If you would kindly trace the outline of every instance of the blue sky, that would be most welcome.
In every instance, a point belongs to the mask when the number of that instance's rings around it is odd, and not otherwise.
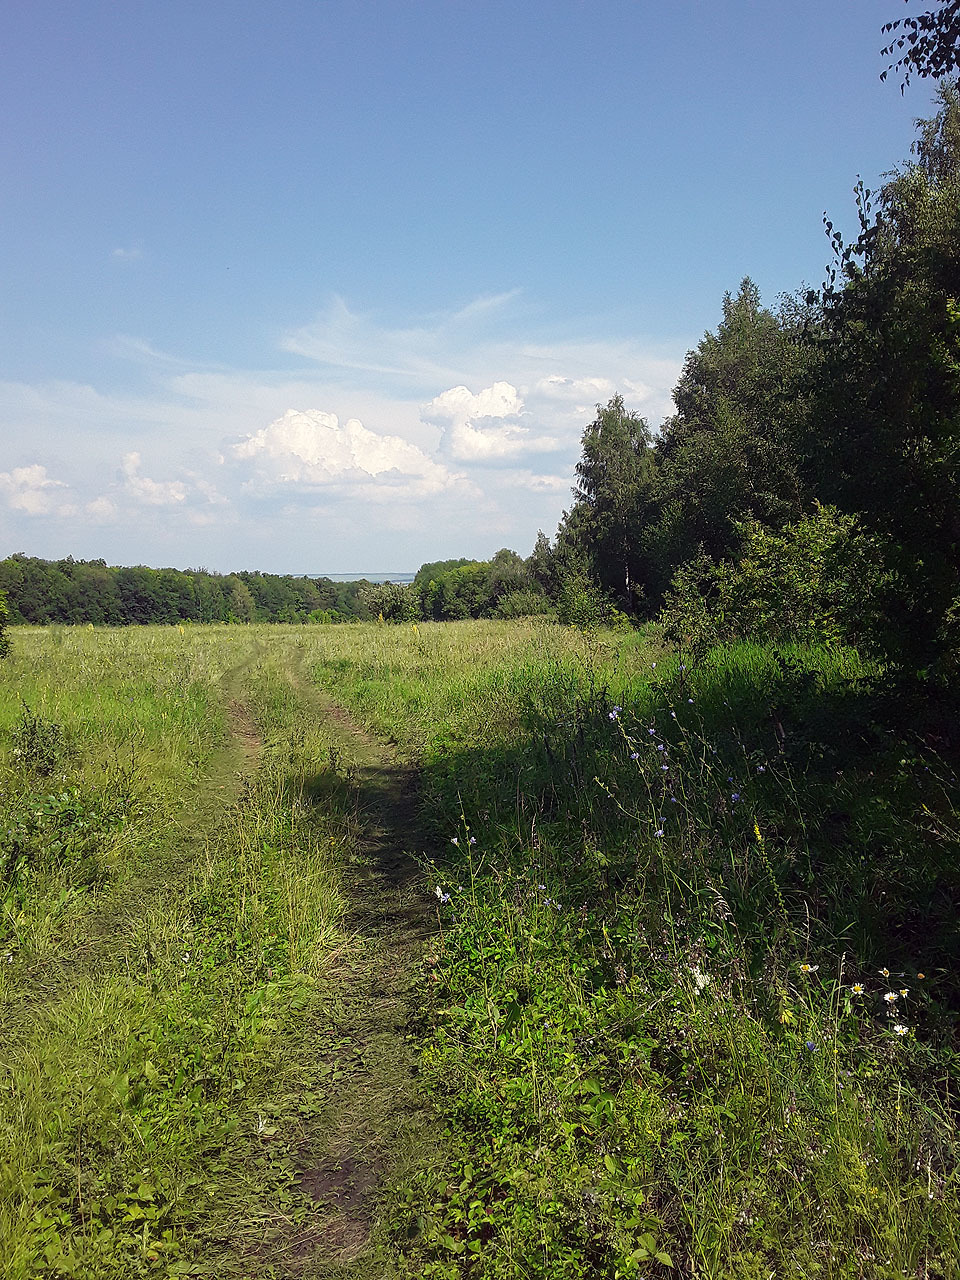
[[[137,563],[292,571],[411,570],[427,559],[530,549],[539,527],[552,534],[569,496],[581,433],[596,406],[618,391],[656,426],[666,414],[685,352],[718,320],[723,293],[751,274],[766,300],[820,280],[829,254],[821,214],[853,230],[852,186],[860,174],[869,185],[908,155],[915,117],[930,114],[931,86],[879,83],[882,21],[926,6],[889,0],[601,0],[531,4],[448,0],[107,3],[36,0],[8,12],[0,58],[0,159],[5,177],[0,204],[0,551]]]

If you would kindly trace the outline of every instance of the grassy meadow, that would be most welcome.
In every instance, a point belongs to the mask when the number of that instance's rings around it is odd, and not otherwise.
[[[3,905],[0,945],[0,1256],[5,1277],[147,1275],[517,1277],[956,1277],[960,1272],[955,1080],[958,952],[957,779],[935,716],[919,714],[851,650],[738,645],[694,661],[666,650],[653,631],[580,631],[524,620],[411,625],[18,629],[0,673]],[[361,743],[416,787],[416,824],[388,824],[394,793],[385,791],[386,836],[419,860],[434,931],[424,959],[403,958],[416,1015],[390,1031],[414,1047],[420,1092],[418,1137],[402,1138],[400,1113],[414,1105],[382,1080],[377,1107],[367,1106],[354,1033],[335,1011],[354,987],[378,982],[376,933],[354,906],[356,868],[369,858]],[[338,1108],[384,1130],[382,1150],[406,1141],[401,1157],[377,1156],[380,1207],[375,1252],[340,1247],[322,1227],[303,1171]]]
[[[881,727],[882,679],[849,651],[738,646],[689,665],[638,632],[581,634],[547,625],[486,623],[326,630],[308,639],[318,681],[419,763],[424,814],[443,853],[432,869],[440,927],[432,973],[434,1021],[423,1065],[450,1142],[448,1159],[397,1192],[396,1238],[411,1275],[623,1276],[672,1270],[698,1276],[954,1276],[960,1259],[953,1073],[957,951],[956,778],[908,719],[900,734]]]
[[[168,627],[112,631],[81,628],[20,631],[0,674],[3,897],[0,978],[0,1260],[4,1277],[269,1274],[310,1204],[297,1182],[304,1124],[321,1105],[332,1063],[317,1058],[317,1036],[332,1040],[324,986],[325,959],[343,942],[338,850],[352,841],[353,821],[343,805],[318,808],[309,799],[310,780],[329,766],[329,754],[291,693],[287,656],[267,651],[257,631]]]

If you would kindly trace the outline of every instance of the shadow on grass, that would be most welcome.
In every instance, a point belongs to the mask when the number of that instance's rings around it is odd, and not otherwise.
[[[568,903],[587,903],[632,892],[652,897],[696,880],[722,895],[758,965],[774,942],[850,956],[860,966],[940,972],[945,1002],[960,1009],[960,993],[949,975],[960,966],[960,865],[957,703],[867,673],[851,655],[741,647],[713,654],[694,669],[668,659],[652,679],[591,686],[560,670],[530,688],[512,743],[466,748],[452,740],[421,765],[421,824],[454,880],[464,875],[462,814],[486,843],[484,868],[533,873]]]

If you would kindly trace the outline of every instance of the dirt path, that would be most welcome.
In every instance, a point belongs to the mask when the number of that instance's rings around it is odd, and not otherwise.
[[[411,855],[424,847],[417,824],[416,775],[389,747],[363,730],[310,680],[299,657],[289,675],[305,706],[323,723],[324,734],[352,778],[363,832],[355,860],[344,869],[344,887],[350,906],[347,924],[352,939],[331,976],[335,994],[334,1025],[348,1049],[339,1053],[345,1081],[301,1154],[301,1184],[320,1209],[310,1273],[325,1277],[378,1278],[391,1274],[389,1258],[377,1229],[378,1201],[385,1181],[397,1175],[421,1141],[425,1113],[416,1088],[414,1042],[422,1015],[421,962],[426,943],[437,927],[420,868]]]

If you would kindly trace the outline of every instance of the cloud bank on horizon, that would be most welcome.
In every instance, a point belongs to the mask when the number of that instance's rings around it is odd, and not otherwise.
[[[0,383],[0,422],[7,424],[9,469],[0,473],[0,525],[6,554],[19,548],[33,554],[134,562],[313,572],[412,567],[435,557],[488,555],[504,544],[527,554],[540,527],[552,533],[569,499],[582,432],[596,408],[617,392],[655,426],[672,409],[670,393],[680,369],[680,355],[622,341],[530,338],[502,319],[518,295],[511,292],[400,328],[387,328],[335,298],[311,325],[283,335],[277,346],[297,359],[298,370],[246,370],[211,367],[161,353],[142,341],[118,338],[109,354],[128,371],[120,386],[103,387],[75,382]]]

